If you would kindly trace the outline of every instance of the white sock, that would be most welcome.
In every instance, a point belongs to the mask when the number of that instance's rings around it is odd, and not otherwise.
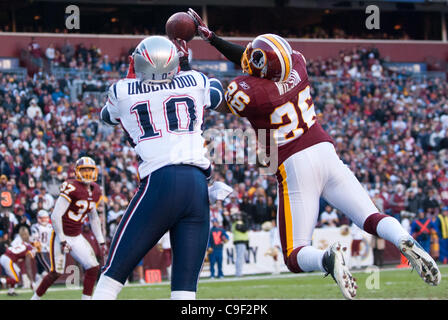
[[[83,294],[82,296],[82,300],[92,300],[92,296],[90,296]]]
[[[403,238],[407,238],[411,237],[409,233],[404,229],[398,220],[392,217],[387,217],[380,220],[378,224],[376,229],[377,233],[380,237],[393,243],[397,248],[400,242]]]
[[[32,300],[39,300],[42,298],[36,294],[38,293],[34,293],[34,294],[31,299]]]
[[[171,299],[174,300],[195,300],[196,298],[196,292],[188,291],[172,291],[171,294]]]
[[[96,288],[92,297],[92,300],[114,300],[118,297],[117,296],[123,287],[123,284],[107,276],[101,275],[101,276],[97,284]]]
[[[323,267],[322,261],[325,251],[317,249],[311,246],[305,246],[298,252],[297,257],[298,264],[301,270],[305,272],[316,271],[321,270],[319,271],[325,272],[325,269]]]

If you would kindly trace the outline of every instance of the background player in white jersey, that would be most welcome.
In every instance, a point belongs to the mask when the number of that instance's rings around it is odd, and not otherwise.
[[[50,244],[50,240],[53,230],[52,224],[50,222],[50,216],[47,210],[40,210],[37,215],[37,223],[31,225],[31,239],[37,249],[36,258],[37,267],[37,271],[35,281],[38,285],[42,279],[50,270],[50,257],[49,252]]]
[[[136,78],[123,79],[112,85],[109,91],[109,98],[101,113],[102,120],[111,125],[120,124],[129,137],[130,141],[141,160],[138,170],[140,186],[138,191],[130,203],[114,235],[108,257],[93,297],[95,299],[116,299],[130,273],[146,253],[169,231],[173,258],[171,278],[171,299],[195,299],[198,278],[206,252],[209,234],[209,199],[207,181],[211,171],[210,161],[205,157],[206,151],[202,134],[202,123],[205,109],[219,105],[223,98],[222,86],[218,80],[206,78],[205,74],[189,69],[185,41],[170,40],[159,36],[152,36],[143,40],[136,48],[132,56],[134,64]],[[179,54],[183,58],[180,64]]]
[[[75,170],[75,174],[76,178],[67,180],[61,185],[60,194],[55,204],[51,217],[54,230],[51,236],[50,243],[50,260],[51,262],[50,271],[42,280],[32,298],[34,300],[40,299],[51,285],[64,273],[66,265],[66,254],[70,253],[73,258],[81,264],[85,271],[84,277],[82,299],[87,300],[91,299],[93,288],[98,276],[99,270],[99,265],[93,249],[89,242],[82,234],[82,228],[84,222],[88,216],[92,231],[94,234],[104,253],[105,247],[105,241],[101,229],[101,224],[96,209],[99,203],[101,196],[101,188],[94,182],[97,180],[98,172],[95,162],[91,157],[82,157],[76,161]]]

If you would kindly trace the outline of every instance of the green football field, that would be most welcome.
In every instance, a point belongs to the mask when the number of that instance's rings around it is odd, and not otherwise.
[[[334,282],[331,276],[325,277],[320,273],[297,274],[286,273],[278,275],[268,275],[246,276],[241,278],[227,277],[223,279],[199,279],[197,299],[234,299],[238,300],[263,299],[280,299],[284,300],[293,299],[343,299],[339,289]],[[354,271],[353,275],[357,278],[358,288],[357,299],[393,299],[444,300],[448,299],[448,265],[441,265],[440,269],[442,273],[442,282],[436,287],[428,285],[422,281],[416,272],[409,269],[399,269],[391,268]],[[169,299],[170,295],[169,283],[165,281],[158,284],[141,285],[132,283],[125,286],[118,297],[119,299],[128,300]],[[79,300],[81,296],[81,289],[77,287],[68,288],[62,285],[51,287],[42,300]],[[0,290],[0,299],[19,300],[29,300],[33,293],[28,289],[17,289],[18,296],[12,297],[6,295],[6,290]]]

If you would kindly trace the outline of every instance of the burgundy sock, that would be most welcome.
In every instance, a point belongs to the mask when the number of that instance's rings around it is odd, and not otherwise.
[[[378,236],[377,231],[377,227],[378,223],[384,218],[389,217],[391,216],[383,214],[377,213],[373,213],[375,214],[371,214],[365,221],[363,227],[364,230],[369,233],[375,236]]]
[[[49,287],[58,279],[60,275],[58,273],[54,272],[50,272],[44,277],[36,291],[36,293],[39,297],[43,296]]]
[[[99,266],[96,266],[86,270],[84,278],[83,287],[83,294],[86,295],[91,296],[93,292],[93,290],[99,271]]]

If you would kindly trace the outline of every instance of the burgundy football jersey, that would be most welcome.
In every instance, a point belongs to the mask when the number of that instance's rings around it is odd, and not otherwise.
[[[25,258],[28,253],[29,253],[34,256],[34,249],[32,245],[26,242],[21,242],[21,243],[7,248],[6,252],[5,250],[5,255],[7,256],[15,263],[20,260],[26,259]]]
[[[98,184],[94,183],[86,184],[74,179],[70,179],[61,184],[60,196],[62,196],[70,202],[69,207],[62,217],[63,229],[64,234],[68,236],[76,236],[81,234],[83,223],[89,212],[97,206],[101,196],[101,190]]]
[[[263,129],[270,130],[264,133],[268,137],[272,135],[278,150],[278,166],[291,155],[315,144],[326,141],[333,143],[332,139],[323,129],[317,121],[312,98],[310,92],[310,85],[306,68],[306,60],[300,52],[292,51],[293,65],[290,77],[284,82],[275,82],[265,79],[246,75],[237,77],[229,84],[225,95],[227,103],[232,113],[248,119],[259,138]],[[265,144],[267,153],[269,156],[273,149],[267,137]]]

